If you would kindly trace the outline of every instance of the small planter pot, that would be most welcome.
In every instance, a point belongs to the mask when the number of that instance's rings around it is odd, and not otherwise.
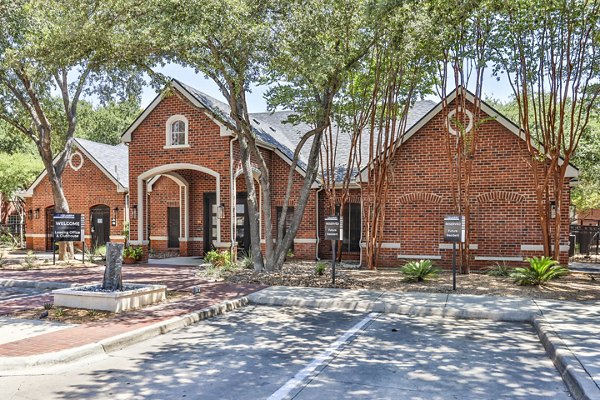
[[[124,257],[123,259],[123,263],[126,264],[135,264],[137,260],[134,258],[128,257]]]

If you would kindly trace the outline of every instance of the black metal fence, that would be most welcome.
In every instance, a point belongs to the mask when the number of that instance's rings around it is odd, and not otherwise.
[[[600,254],[600,226],[593,226],[571,225],[570,248],[570,254],[571,256],[579,254],[585,255]]]

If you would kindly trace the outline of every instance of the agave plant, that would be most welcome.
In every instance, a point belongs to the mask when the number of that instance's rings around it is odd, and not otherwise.
[[[543,285],[549,281],[568,274],[568,269],[560,266],[558,262],[550,257],[542,256],[544,257],[534,257],[526,259],[530,266],[526,268],[516,268],[510,275],[518,285]]]
[[[409,262],[402,267],[400,272],[404,276],[403,280],[406,282],[421,282],[431,278],[435,277],[439,274],[440,270],[434,266],[431,260],[421,260],[419,261],[415,261]]]

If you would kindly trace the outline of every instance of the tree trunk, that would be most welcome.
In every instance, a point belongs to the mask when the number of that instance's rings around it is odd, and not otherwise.
[[[250,230],[250,238],[251,242],[250,249],[251,255],[254,265],[254,270],[258,272],[262,271],[264,268],[264,261],[262,255],[260,241],[260,216],[256,190],[248,145],[246,138],[242,135],[239,135],[239,139],[240,151],[247,189],[247,199]]]

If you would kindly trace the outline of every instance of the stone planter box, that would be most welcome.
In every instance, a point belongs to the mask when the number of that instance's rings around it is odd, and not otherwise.
[[[162,301],[166,299],[166,285],[125,284],[126,290],[118,292],[105,292],[89,290],[91,288],[97,288],[101,285],[94,285],[62,289],[52,291],[54,298],[54,305],[67,307],[108,311],[117,313],[137,308]]]

